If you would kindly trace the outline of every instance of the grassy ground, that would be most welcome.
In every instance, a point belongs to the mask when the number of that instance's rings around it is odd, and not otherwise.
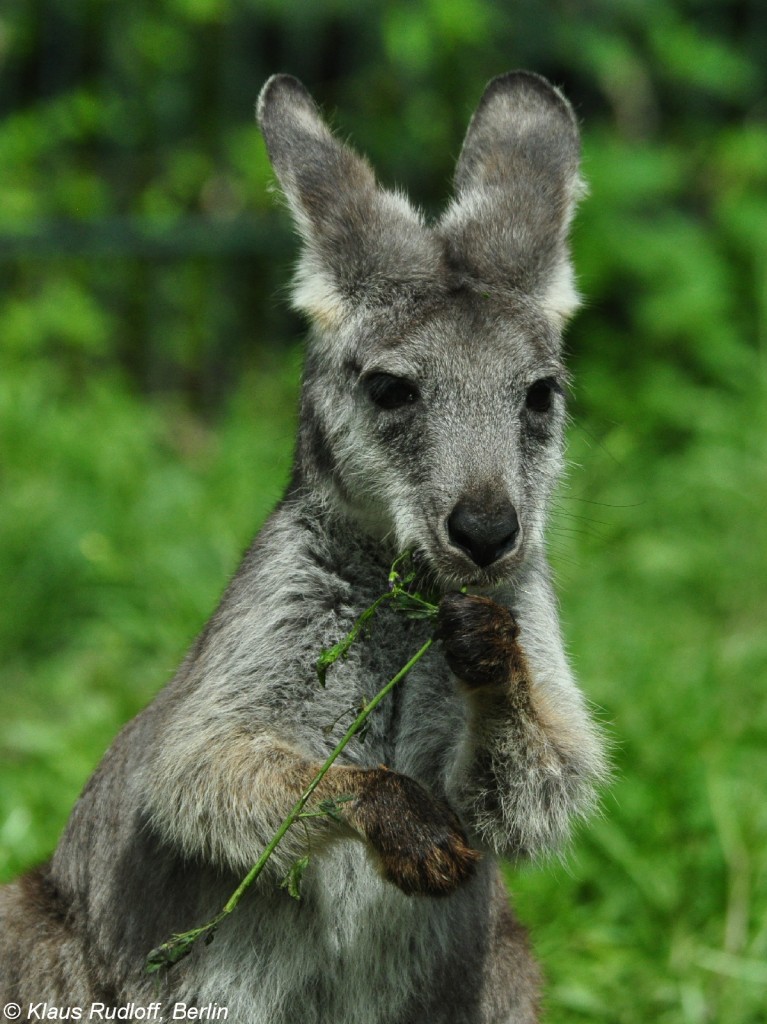
[[[603,818],[582,831],[564,862],[509,869],[509,884],[547,972],[549,1019],[557,1024],[604,1021],[614,1024],[758,1024],[767,1004],[767,739],[765,595],[767,475],[763,450],[767,418],[756,364],[742,392],[708,391],[690,413],[686,438],[666,450],[649,427],[652,410],[639,406],[632,418],[608,423],[589,379],[580,380],[588,422],[575,406],[570,445],[572,468],[552,524],[551,547],[560,582],[565,628],[576,668],[613,740],[616,779],[605,798]],[[269,362],[243,384],[219,424],[205,426],[172,404],[141,404],[113,381],[73,380],[51,364],[16,365],[0,379],[1,444],[0,569],[7,588],[0,621],[3,674],[0,701],[0,878],[8,878],[50,852],[77,793],[117,729],[163,685],[213,606],[252,532],[280,494],[291,456],[296,360],[286,366]]]

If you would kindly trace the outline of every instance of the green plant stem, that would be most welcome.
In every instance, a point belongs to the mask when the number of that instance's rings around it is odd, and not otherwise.
[[[350,648],[363,631],[367,623],[375,614],[380,606],[394,597],[394,591],[385,593],[378,597],[370,607],[364,611],[354,624],[349,634],[331,648],[321,652],[316,665],[318,676],[320,683],[324,688],[327,669],[339,658],[345,658]]]
[[[337,758],[379,704],[427,652],[434,641],[430,637],[423,645],[382,689],[362,708],[354,721],[303,792],[266,847],[261,855],[221,910],[212,920],[197,928],[176,935],[149,953],[145,964],[146,970],[152,973],[164,968],[168,969],[191,952],[193,944],[201,937],[208,943],[222,921],[234,911],[243,896],[260,874],[286,833],[300,816],[305,806]]]

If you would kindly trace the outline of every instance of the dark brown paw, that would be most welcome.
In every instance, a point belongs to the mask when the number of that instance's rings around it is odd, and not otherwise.
[[[408,895],[419,894],[438,896],[449,894],[472,875],[480,855],[469,846],[458,819],[446,804],[434,800],[423,787],[409,777],[382,768],[370,772],[365,786],[351,809],[350,820],[369,842],[380,864],[383,875]]]
[[[435,637],[442,641],[446,659],[451,670],[469,687],[498,686],[507,683],[521,656],[516,642],[518,627],[510,610],[487,597],[452,592],[441,599],[437,620]]]

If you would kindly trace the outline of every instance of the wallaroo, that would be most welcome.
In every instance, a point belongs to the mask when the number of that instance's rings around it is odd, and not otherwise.
[[[471,120],[455,171],[454,196],[439,219],[429,222],[399,193],[380,188],[367,162],[333,136],[303,85],[287,74],[270,77],[258,99],[258,119],[274,170],[304,242],[292,298],[310,321],[294,467],[285,496],[254,541],[216,611],[167,688],[118,737],[80,796],[53,858],[0,893],[0,1006],[15,1001],[24,1020],[47,1008],[147,1006],[182,1002],[193,1008],[224,1008],[237,1024],[525,1024],[539,1020],[539,974],[522,927],[510,908],[497,860],[531,857],[562,847],[574,822],[592,812],[605,770],[602,742],[565,658],[544,545],[547,508],[562,465],[566,377],[560,332],[578,303],[566,244],[569,223],[580,192],[578,127],[562,93],[536,74],[516,71],[491,80]],[[213,917],[264,850],[361,705],[433,635],[437,641],[369,716],[366,735],[353,737],[324,776],[234,914],[167,972],[147,973],[147,955],[171,936]],[[390,567],[404,550],[412,553],[411,585],[436,605],[436,618],[408,616],[386,603],[319,685],[315,663],[385,591]],[[301,863],[300,893],[280,883]]]

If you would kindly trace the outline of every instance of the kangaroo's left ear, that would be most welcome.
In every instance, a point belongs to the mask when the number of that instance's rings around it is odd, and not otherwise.
[[[519,70],[491,80],[469,125],[455,173],[455,197],[439,224],[451,254],[451,263],[487,286],[508,289],[534,297],[548,314],[563,322],[579,305],[567,248],[567,233],[576,202],[584,190],[579,177],[580,145],[578,127],[572,108],[562,94],[541,76]]]

